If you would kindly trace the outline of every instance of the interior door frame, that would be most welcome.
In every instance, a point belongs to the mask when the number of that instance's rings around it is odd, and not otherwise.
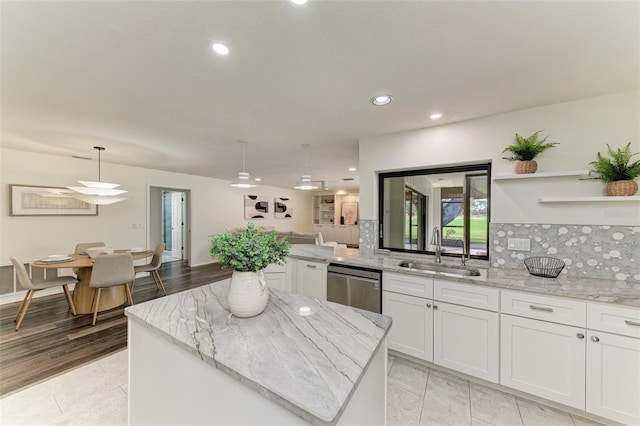
[[[147,184],[146,198],[147,216],[147,223],[150,224],[147,228],[147,247],[155,246],[156,243],[152,242],[152,233],[151,224],[153,223],[152,216],[156,213],[155,209],[162,209],[162,204],[156,206],[152,204],[152,191],[154,190],[174,192],[180,192],[184,193],[184,206],[182,219],[184,223],[183,236],[184,245],[183,254],[183,260],[186,261],[189,267],[191,266],[191,188],[185,188],[153,184]],[[159,215],[162,215],[161,210]]]

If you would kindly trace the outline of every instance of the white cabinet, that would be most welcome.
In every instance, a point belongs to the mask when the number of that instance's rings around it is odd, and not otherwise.
[[[335,237],[335,241],[339,243],[348,244],[350,240],[350,226],[340,225],[335,225],[334,228]]]
[[[640,310],[603,305],[589,304],[587,308],[587,330],[586,411],[626,424],[640,424],[640,338]],[[608,330],[622,335],[617,335],[599,330]]]
[[[498,384],[499,374],[499,313],[434,301],[434,363],[458,371],[493,382]]]
[[[336,237],[333,225],[314,225],[312,230],[316,233],[319,232],[321,233],[323,237],[323,241],[327,242],[328,241],[335,241],[335,237]]]
[[[393,325],[389,331],[387,339],[389,348],[427,361],[433,361],[433,321],[432,300],[387,291],[383,291],[383,313],[393,318]]]
[[[433,312],[432,308],[433,286],[433,280],[422,277],[388,272],[383,272],[383,288],[382,313],[393,318],[393,324],[388,334],[388,348],[431,362],[433,358]]]
[[[281,265],[271,264],[264,270],[264,274],[267,285],[270,288],[274,288],[285,291],[288,291],[287,282],[287,265]]]
[[[585,312],[584,303],[575,301],[576,305],[568,306],[564,303],[570,300],[512,292],[502,291],[500,384],[580,409],[585,409],[585,327],[586,317],[576,317],[575,312]],[[536,318],[546,314],[546,321],[506,314],[512,312]],[[576,325],[549,322],[571,322]]]
[[[359,245],[359,239],[360,233],[358,224],[353,226],[349,226],[350,230],[349,244],[358,245]]]
[[[434,280],[434,363],[477,377],[496,383],[499,381],[499,295],[499,290],[473,285],[438,280]]]
[[[301,260],[297,260],[297,292],[301,294],[322,300],[326,300],[327,294],[327,264],[323,263]]]

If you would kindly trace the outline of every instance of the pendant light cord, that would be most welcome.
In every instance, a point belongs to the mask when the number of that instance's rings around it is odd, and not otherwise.
[[[105,150],[105,148],[100,146],[94,146],[93,148],[97,150],[98,150],[98,160],[99,164],[98,171],[98,182],[101,182],[101,151]]]

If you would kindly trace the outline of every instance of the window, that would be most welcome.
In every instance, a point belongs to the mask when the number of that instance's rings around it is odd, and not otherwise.
[[[443,255],[460,256],[463,252],[474,258],[488,259],[489,241],[490,183],[490,164],[475,164],[473,165],[380,173],[379,178],[380,201],[379,210],[380,226],[379,247],[388,250],[430,254],[434,253],[437,242],[433,235],[436,229],[440,232]]]

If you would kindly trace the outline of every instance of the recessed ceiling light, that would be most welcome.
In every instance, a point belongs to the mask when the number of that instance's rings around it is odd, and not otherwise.
[[[379,95],[374,97],[370,100],[373,105],[377,106],[381,106],[389,104],[392,100],[394,98],[390,95]]]
[[[214,51],[215,52],[220,55],[227,55],[229,52],[229,50],[227,46],[221,43],[217,43],[217,42],[212,44],[212,48]]]
[[[441,113],[434,113],[429,117],[433,120],[441,119],[442,115]]]
[[[256,182],[260,182],[261,180],[261,178],[256,178],[254,179]]]
[[[358,170],[354,167],[349,167],[349,168],[348,170],[352,172]]]
[[[308,0],[289,0],[291,3],[297,6],[301,6],[307,3]]]

